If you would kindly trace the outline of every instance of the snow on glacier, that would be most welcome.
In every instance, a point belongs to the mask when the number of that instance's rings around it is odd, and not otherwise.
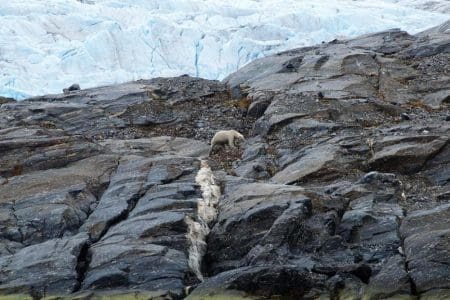
[[[353,37],[361,34],[393,28],[400,28],[414,34],[450,19],[450,3],[445,0],[428,1],[424,0],[321,0],[247,0],[235,1],[201,0],[10,0],[0,2],[0,95],[20,99],[35,95],[61,92],[62,88],[77,82],[84,88],[160,76],[174,76],[184,74],[212,79],[221,79],[254,59],[280,51],[345,37]]]

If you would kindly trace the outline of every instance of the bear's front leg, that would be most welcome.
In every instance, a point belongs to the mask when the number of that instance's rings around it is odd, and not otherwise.
[[[235,149],[236,148],[234,142],[234,137],[230,137],[228,140],[228,143],[231,149]]]

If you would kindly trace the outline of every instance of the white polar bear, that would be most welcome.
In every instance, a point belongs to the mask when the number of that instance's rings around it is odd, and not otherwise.
[[[244,140],[244,136],[242,134],[235,130],[219,130],[214,136],[211,141],[211,146],[209,154],[211,154],[215,145],[223,145],[228,144],[230,148],[235,149],[236,147],[235,142],[234,144],[235,139],[242,140]]]

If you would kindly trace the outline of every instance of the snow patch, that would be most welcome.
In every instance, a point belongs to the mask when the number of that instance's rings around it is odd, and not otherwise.
[[[195,274],[200,281],[205,280],[201,271],[202,261],[207,249],[206,239],[210,231],[210,227],[217,218],[217,207],[221,195],[220,188],[216,183],[211,169],[205,160],[201,160],[201,167],[195,179],[196,183],[200,186],[202,193],[202,198],[198,199],[197,216],[195,220],[189,216],[185,218],[189,229],[187,236],[189,243],[189,254],[188,263],[190,268]]]

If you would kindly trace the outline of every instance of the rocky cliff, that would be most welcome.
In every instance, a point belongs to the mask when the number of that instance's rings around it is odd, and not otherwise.
[[[220,82],[188,77],[160,78],[34,98],[18,102],[2,99],[0,112],[0,294],[18,298],[85,299],[106,298],[173,299],[265,299],[377,299],[396,298],[445,299],[450,293],[450,27],[447,23],[414,36],[402,31],[394,30],[292,50],[257,60]],[[236,129],[247,137],[238,149],[218,149],[208,157],[210,137],[219,129]],[[207,197],[219,198],[218,205]],[[195,259],[201,269],[194,271]]]

